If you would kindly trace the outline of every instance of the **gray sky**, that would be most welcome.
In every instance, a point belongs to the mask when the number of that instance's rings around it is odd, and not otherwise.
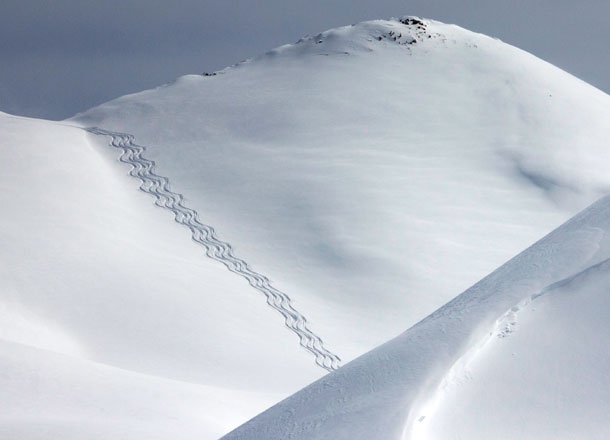
[[[496,37],[530,52],[560,67],[605,91],[610,93],[610,3],[606,0],[466,0],[459,2],[452,0],[311,0],[305,1],[283,0],[164,0],[1,0],[0,5],[0,110],[15,114],[52,119],[62,119],[116,97],[160,85],[185,74],[217,70],[282,44],[295,42],[301,36],[361,21],[410,14],[451,23]]]

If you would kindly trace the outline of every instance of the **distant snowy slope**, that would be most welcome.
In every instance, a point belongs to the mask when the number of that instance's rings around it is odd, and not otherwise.
[[[0,115],[0,244],[0,438],[151,438],[174,438],[179,431],[181,438],[215,438],[325,373],[298,344],[298,338],[284,327],[284,321],[247,282],[205,256],[205,251],[190,240],[190,232],[174,223],[170,214],[154,207],[152,198],[137,190],[139,182],[127,175],[128,166],[117,162],[117,150],[90,142],[94,136],[78,128],[45,121]]]
[[[610,162],[610,97],[542,60],[492,38],[439,22],[406,18],[401,21],[372,21],[329,31],[274,50],[211,76],[186,76],[167,86],[120,98],[75,117],[71,122],[131,133],[157,163],[160,171],[199,213],[243,257],[295,300],[330,347],[347,361],[406,329],[610,189],[606,164]]]
[[[610,330],[610,197],[606,197],[569,221],[400,336],[357,359],[287,399],[223,438],[227,440],[280,439],[351,439],[444,439],[448,438],[493,439],[606,439],[610,434],[610,422],[607,417],[610,407],[610,354],[608,347]]]

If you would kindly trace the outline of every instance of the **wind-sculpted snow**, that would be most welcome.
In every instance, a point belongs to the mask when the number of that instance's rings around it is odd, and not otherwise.
[[[122,150],[121,162],[131,165],[130,175],[141,180],[140,190],[154,196],[156,206],[172,211],[176,222],[189,228],[192,234],[192,239],[204,247],[208,257],[221,263],[230,271],[245,278],[252,287],[265,295],[268,305],[279,312],[284,318],[286,326],[299,337],[300,345],[314,355],[316,364],[329,371],[336,370],[340,365],[340,358],[324,347],[322,339],[308,328],[306,318],[293,307],[290,297],[272,286],[268,278],[252,270],[244,260],[236,257],[230,244],[219,239],[216,235],[214,228],[201,222],[197,212],[185,206],[183,195],[170,190],[169,181],[166,177],[160,176],[154,172],[155,162],[143,157],[145,147],[136,144],[132,135],[104,130],[96,127],[86,129],[92,133],[98,135],[109,136],[113,139],[109,145]]]

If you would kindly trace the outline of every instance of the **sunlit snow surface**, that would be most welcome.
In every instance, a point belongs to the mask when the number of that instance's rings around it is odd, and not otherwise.
[[[610,123],[610,97],[553,66],[499,41],[434,21],[369,21],[308,37],[209,76],[189,75],[166,86],[117,99],[60,124],[0,115],[0,201],[4,215],[0,225],[0,438],[217,438],[324,374],[258,292],[205,254],[169,213],[155,207],[105,138],[79,129],[96,126],[133,135],[158,172],[242,259],[287,294],[329,348],[348,362],[409,328],[610,189]],[[246,425],[233,435],[248,438],[446,438],[455,424],[467,438],[488,438],[507,413],[506,439],[549,426],[544,420],[561,418],[561,423],[546,431],[550,439],[561,430],[594,438],[608,432],[600,416],[607,410],[607,337],[604,316],[605,265],[560,286],[548,287],[606,259],[608,227],[599,207],[472,288],[403,335],[351,363]],[[539,401],[521,396],[518,406],[507,396],[530,390]],[[473,402],[479,402],[490,415],[480,424]],[[564,359],[560,339],[566,343],[574,357]],[[561,367],[544,374],[555,358]],[[535,421],[518,425],[529,414]]]

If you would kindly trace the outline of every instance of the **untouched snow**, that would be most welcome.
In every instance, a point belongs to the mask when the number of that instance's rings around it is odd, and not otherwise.
[[[0,386],[2,390],[0,394],[0,439],[126,439],[177,438],[186,439],[217,438],[240,420],[250,417],[253,409],[278,398],[274,393],[257,392],[175,381],[165,378],[137,373],[56,353],[2,340],[0,344]]]
[[[607,438],[610,431],[607,415],[610,407],[610,354],[608,347],[610,308],[609,284],[610,270],[610,196],[598,202],[514,258],[446,305],[395,339],[366,354],[287,399],[222,439],[433,439],[456,438],[483,439]]]
[[[215,226],[219,237],[231,243],[236,253],[272,279],[274,285],[290,295],[328,346],[347,361],[402,332],[604,193],[610,184],[604,164],[609,163],[610,97],[541,60],[494,39],[453,26],[425,20],[425,26],[406,25],[397,21],[374,21],[332,30],[280,48],[211,76],[186,76],[167,86],[118,99],[75,117],[71,122],[134,134],[175,190],[183,194],[205,223]]]
[[[508,439],[523,438],[550,439],[610,439],[610,351],[607,344],[610,339],[610,268],[609,259],[578,274],[544,290],[507,313],[497,324],[497,328],[483,347],[477,347],[468,360],[453,368],[444,380],[430,403],[431,407],[426,422],[416,429],[418,439],[448,439],[458,433],[464,438],[485,438]]]

